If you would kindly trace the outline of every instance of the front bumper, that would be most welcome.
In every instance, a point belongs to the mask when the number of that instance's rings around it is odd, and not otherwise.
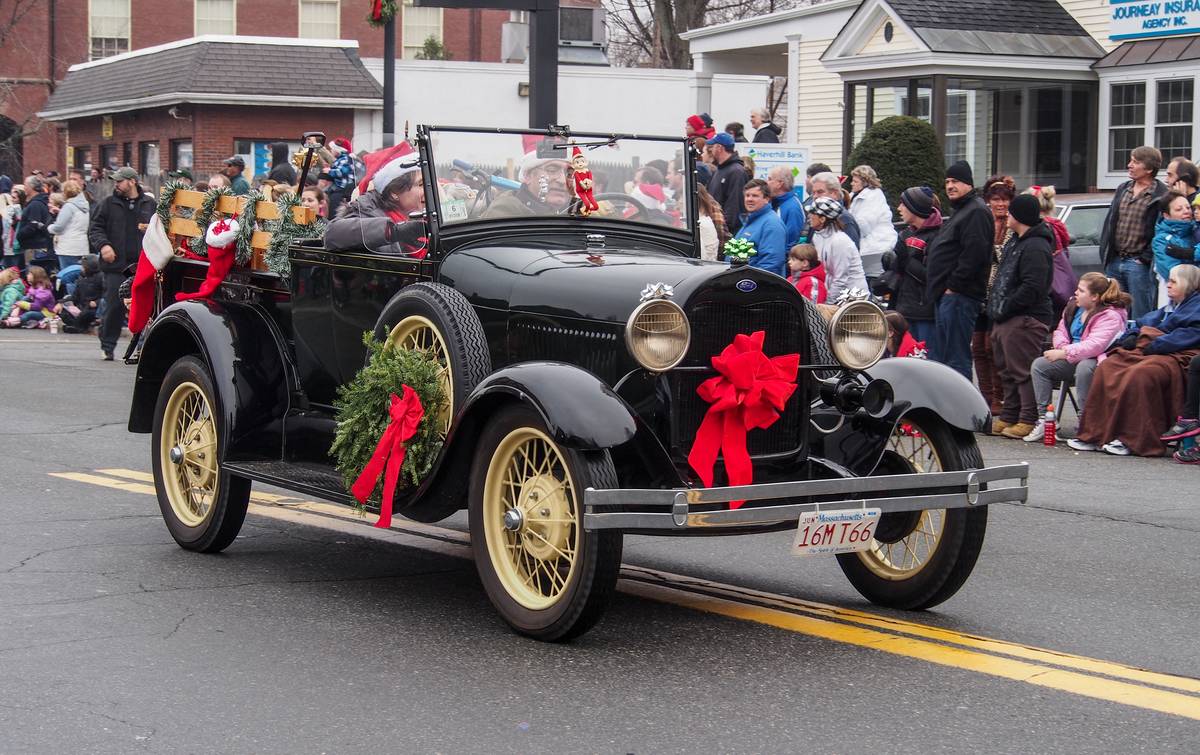
[[[584,496],[584,529],[657,530],[750,529],[796,522],[802,513],[824,509],[865,507],[878,508],[884,513],[956,508],[970,508],[1004,502],[1026,502],[1028,495],[1028,463],[959,471],[770,483],[731,487],[680,489],[586,489]],[[713,506],[735,500],[745,500],[747,504],[735,510]],[[1000,487],[988,487],[1003,480],[1017,483]],[[774,504],[758,505],[753,502],[774,500]]]

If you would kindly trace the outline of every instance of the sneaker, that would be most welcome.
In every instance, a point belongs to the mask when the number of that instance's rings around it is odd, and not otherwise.
[[[1193,436],[1200,435],[1200,419],[1189,419],[1180,417],[1170,429],[1160,437],[1160,441],[1167,442],[1174,441]]]
[[[1026,442],[1042,442],[1045,436],[1045,420],[1038,420],[1032,431],[1023,437],[1022,440]]]
[[[1187,449],[1176,451],[1172,458],[1177,462],[1183,464],[1200,464],[1200,444],[1197,444]]]
[[[114,361],[114,355],[113,351],[109,350],[103,350],[103,361]]]
[[[1011,426],[1012,423],[1007,422],[1001,419],[995,418],[993,420],[991,432],[994,435],[1002,434],[1004,430]]]
[[[1083,441],[1077,438],[1072,438],[1067,441],[1067,445],[1073,450],[1085,452],[1099,451],[1101,447],[1096,444]]]
[[[1033,431],[1035,426],[1031,423],[1019,422],[1009,426],[1000,433],[1004,437],[1015,439],[1022,439]]]
[[[1105,453],[1118,456],[1126,456],[1131,455],[1131,451],[1118,439],[1117,440],[1113,440],[1103,446],[1102,449]]]

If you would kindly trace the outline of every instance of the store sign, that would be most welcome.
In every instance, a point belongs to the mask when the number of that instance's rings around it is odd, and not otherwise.
[[[754,178],[766,180],[771,168],[782,165],[790,169],[798,185],[803,186],[805,172],[810,162],[811,147],[806,146],[752,143],[739,145],[754,162]]]
[[[112,116],[103,116],[101,126],[101,136],[105,139],[111,139],[113,135],[113,121]]]
[[[1161,0],[1150,2],[1142,0],[1110,0],[1111,13],[1110,20],[1110,39],[1116,41],[1176,35],[1200,33],[1200,0]]]

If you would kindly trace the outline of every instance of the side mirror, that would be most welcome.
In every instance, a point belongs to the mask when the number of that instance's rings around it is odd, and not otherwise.
[[[326,143],[326,136],[323,132],[315,131],[304,132],[302,136],[302,143],[304,147],[323,147]]]

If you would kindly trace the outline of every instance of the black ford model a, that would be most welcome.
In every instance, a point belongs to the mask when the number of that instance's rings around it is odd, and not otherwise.
[[[132,432],[153,433],[152,466],[160,507],[173,537],[186,549],[215,553],[231,544],[240,530],[253,480],[344,503],[353,502],[330,457],[336,391],[365,364],[364,330],[398,348],[422,349],[440,362],[449,405],[441,454],[421,485],[400,491],[395,510],[416,521],[436,522],[466,507],[476,565],[492,604],[515,631],[551,641],[575,637],[596,623],[616,585],[624,534],[725,535],[796,529],[795,553],[834,553],[854,587],[874,603],[908,609],[931,607],[955,594],[972,570],[984,540],[988,503],[1026,500],[1026,465],[985,468],[972,433],[989,427],[989,409],[970,383],[940,364],[914,359],[883,359],[887,330],[880,308],[867,301],[844,302],[828,320],[783,278],[752,266],[700,260],[692,160],[683,140],[634,136],[421,127],[416,138],[427,209],[427,247],[416,254],[389,246],[330,252],[317,240],[290,248],[291,275],[235,271],[211,299],[175,303],[159,313],[145,333],[129,423]],[[736,337],[762,331],[764,357],[799,355],[795,386],[773,425],[744,434],[754,482],[731,487],[719,460],[713,486],[704,486],[688,459],[710,406],[696,388],[718,374],[712,362]],[[570,193],[569,144],[581,145],[593,171],[597,210],[586,216]],[[166,293],[195,289],[204,274],[203,262],[176,261],[165,270]],[[683,167],[666,173],[667,192],[643,166],[660,159]]]

